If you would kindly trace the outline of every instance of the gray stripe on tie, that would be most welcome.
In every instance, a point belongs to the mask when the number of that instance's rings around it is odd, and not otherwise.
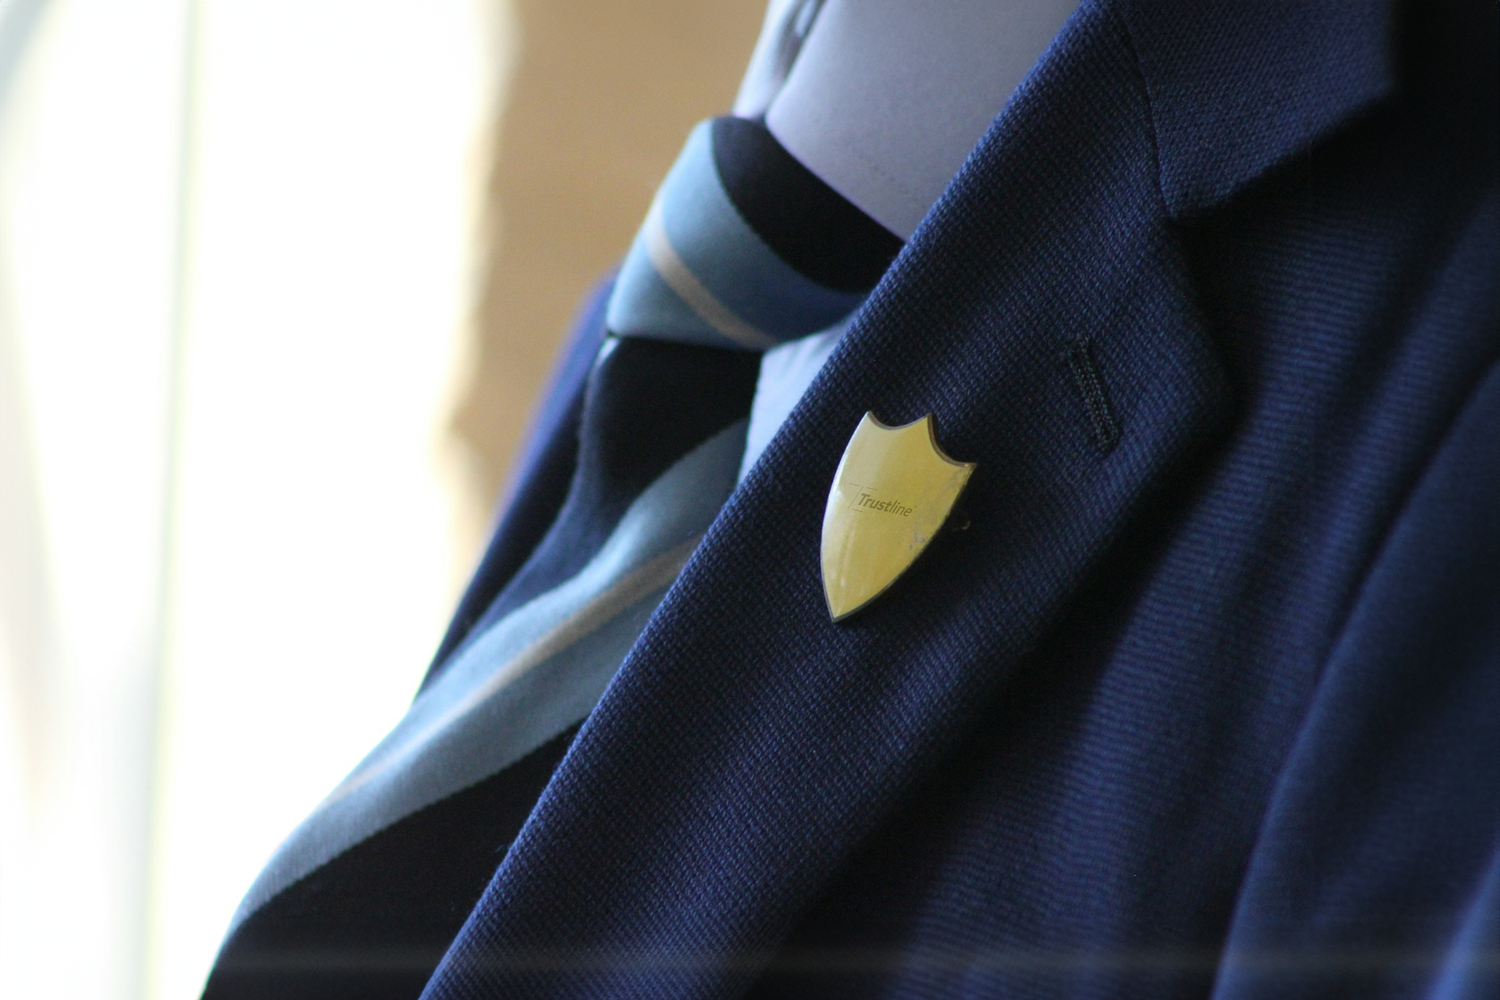
[[[659,196],[652,204],[643,227],[647,255],[653,267],[666,285],[673,290],[692,311],[726,338],[743,347],[759,351],[776,345],[778,341],[763,331],[741,319],[719,300],[690,269],[674,248],[665,229]]]

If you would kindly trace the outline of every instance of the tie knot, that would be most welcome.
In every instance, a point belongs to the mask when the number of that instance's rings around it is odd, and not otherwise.
[[[822,181],[787,152],[760,121],[724,116],[697,125],[657,194],[623,264],[608,306],[606,325],[612,334],[759,351],[834,326],[861,304],[903,243]]]

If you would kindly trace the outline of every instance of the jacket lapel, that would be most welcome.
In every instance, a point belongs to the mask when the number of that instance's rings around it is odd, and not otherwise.
[[[1171,3],[1121,3],[1119,8],[1138,56],[1149,98],[1161,163],[1161,188],[1168,212],[1175,219],[1190,217],[1224,201],[1268,171],[1307,151],[1317,140],[1354,119],[1386,97],[1396,86],[1393,48],[1395,8],[1390,2],[1347,3],[1342,0],[1319,0],[1261,5],[1248,13],[1244,5],[1203,0],[1175,0]]]
[[[1191,456],[1225,424],[1231,398],[1190,287],[1172,216],[1233,194],[1225,174],[1180,159],[1158,163],[1150,101],[1131,38],[1153,26],[1123,22],[1110,4],[1086,4],[1070,22],[909,243],[789,421],[719,518],[586,723],[426,995],[630,996],[662,989],[681,997],[730,995],[752,977],[835,869],[939,759],[983,703],[995,697],[1113,542],[1149,516],[1152,497],[1192,488]],[[866,409],[889,425],[935,413],[940,445],[956,459],[979,463],[962,504],[972,523],[966,533],[942,537],[886,595],[840,625],[829,622],[818,573],[822,506],[845,444]],[[1320,117],[1325,129],[1370,98],[1346,92],[1344,112]],[[1264,148],[1244,162],[1277,162]]]

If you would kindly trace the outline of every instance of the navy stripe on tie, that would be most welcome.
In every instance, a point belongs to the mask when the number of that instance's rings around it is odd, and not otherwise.
[[[589,383],[584,409],[578,466],[572,489],[556,521],[534,553],[481,618],[475,632],[576,574],[595,554],[632,501],[687,451],[747,415],[759,371],[759,356],[745,352],[642,339],[608,341]]]
[[[809,279],[837,291],[866,293],[873,288],[903,246],[902,240],[865,214],[791,156],[762,123],[734,117],[716,118],[711,125],[715,166],[724,189],[741,216],[777,255]]]
[[[787,154],[762,124],[738,119],[719,119],[696,127],[652,204],[646,221],[623,262],[606,315],[606,327],[617,336],[669,340],[756,351],[830,328],[854,312],[900,246],[899,240],[865,217]],[[852,266],[838,263],[846,239]],[[731,164],[731,156],[753,158],[755,163]],[[799,218],[806,233],[796,233]],[[720,141],[732,148],[718,151]]]
[[[202,1000],[276,997],[280,1000],[324,1000],[331,997],[358,997],[364,1000],[413,1000],[420,992],[466,918],[576,733],[576,725],[536,748],[532,753],[487,779],[408,815],[294,884],[238,925],[224,945]]]

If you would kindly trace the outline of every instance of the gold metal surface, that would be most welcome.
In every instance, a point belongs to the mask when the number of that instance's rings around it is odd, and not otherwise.
[[[831,617],[836,623],[864,607],[887,589],[925,549],[947,519],[976,466],[949,458],[937,443],[933,414],[899,427],[888,427],[867,412],[852,436],[836,472],[825,510],[822,530],[821,557],[824,590]]]

